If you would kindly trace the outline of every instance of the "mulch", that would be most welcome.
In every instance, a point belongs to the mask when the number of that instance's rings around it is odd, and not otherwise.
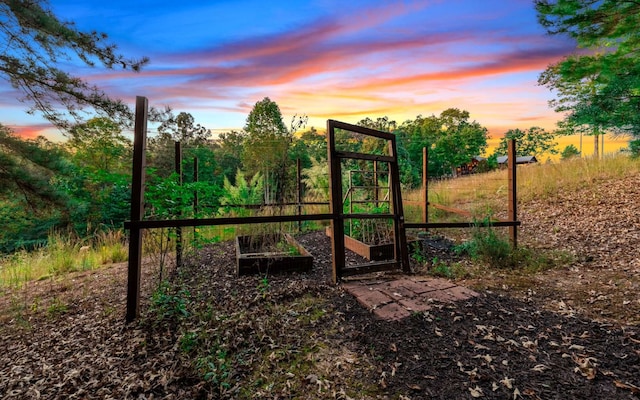
[[[0,397],[21,399],[106,398],[149,398],[396,399],[623,399],[640,397],[640,333],[638,327],[591,321],[573,312],[546,312],[537,298],[518,299],[484,289],[476,297],[452,303],[433,302],[429,311],[415,312],[399,321],[380,320],[341,288],[325,283],[331,263],[329,239],[320,232],[301,235],[298,240],[315,256],[312,272],[270,276],[264,287],[260,276],[236,277],[233,247],[229,242],[204,247],[174,279],[178,290],[188,292],[188,308],[194,316],[198,309],[207,310],[211,320],[158,319],[145,300],[143,319],[129,326],[124,324],[125,267],[120,266],[117,273],[100,276],[85,274],[77,279],[82,290],[51,288],[52,295],[38,292],[40,304],[50,304],[51,296],[66,307],[31,310],[26,306],[18,317],[3,310],[3,324],[0,328]],[[207,347],[215,339],[229,359],[228,387],[202,377],[193,363],[196,356],[181,348],[186,332],[207,332]],[[357,263],[363,260],[348,253],[349,262]],[[19,299],[26,305],[33,305],[33,299]],[[153,287],[143,291],[148,299]]]

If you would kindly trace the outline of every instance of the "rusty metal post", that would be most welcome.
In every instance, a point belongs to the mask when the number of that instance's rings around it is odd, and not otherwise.
[[[511,139],[508,143],[508,198],[509,196],[508,215],[509,221],[513,222],[517,222],[517,162],[516,141]],[[517,246],[517,226],[514,225],[509,227],[509,233],[512,245],[515,249]]]
[[[336,155],[335,130],[329,119],[327,125],[328,164],[330,180],[329,181],[330,202],[331,226],[332,235],[331,239],[332,247],[332,280],[334,284],[338,282],[341,276],[341,272],[345,267],[344,219],[343,217],[342,192],[341,169],[341,159]]]
[[[193,205],[193,210],[194,218],[198,218],[199,210],[199,198],[197,188],[194,192]],[[199,161],[197,157],[194,157],[193,172],[193,182],[196,183],[199,181]],[[194,226],[193,231],[193,237],[194,243],[197,243],[197,227]]]
[[[422,180],[422,198],[423,202],[422,213],[422,222],[426,224],[428,221],[428,204],[429,206],[428,199],[428,151],[427,147],[423,147],[423,157]],[[427,232],[429,228],[425,228],[425,232]]]
[[[182,187],[182,151],[181,144],[178,140],[175,143],[175,172],[177,173],[178,185]],[[176,269],[180,268],[182,265],[182,252],[183,248],[182,237],[182,228],[177,226],[176,231]],[[177,215],[178,218],[180,218],[182,214],[181,209],[181,198],[178,203],[179,205],[179,209]]]
[[[302,201],[302,188],[301,175],[302,177],[301,170],[301,161],[298,157],[296,161],[297,173],[297,186],[296,195],[297,215],[300,216],[302,215],[302,207],[301,203]],[[299,220],[297,223],[298,227],[298,232],[302,232],[302,221]]]
[[[374,189],[374,201],[375,207],[378,207],[379,203],[379,189],[378,168],[378,162],[374,160],[373,165],[374,183],[373,181]]]
[[[401,261],[403,272],[407,273],[411,272],[407,245],[403,206],[401,192],[401,186],[397,156],[396,140],[394,135],[389,141],[389,152],[391,156],[395,158],[395,162],[389,163],[389,175],[390,197],[393,207],[393,213],[395,216],[394,227],[395,259]]]
[[[194,157],[193,172],[193,182],[196,183],[199,181],[199,161],[197,157]],[[194,215],[196,218],[199,211],[199,199],[197,190],[194,190],[194,200],[193,198]]]
[[[146,148],[146,140],[148,105],[148,101],[146,97],[137,96],[135,113],[132,181],[130,220],[133,223],[130,229],[128,267],[127,302],[126,321],[131,322],[139,316],[140,283],[141,277],[142,237],[142,230],[135,223],[141,221],[144,215],[145,158]]]

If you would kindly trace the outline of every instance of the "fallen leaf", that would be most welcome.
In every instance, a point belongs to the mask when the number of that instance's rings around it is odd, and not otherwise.
[[[543,364],[538,364],[532,368],[530,369],[537,372],[542,372],[550,368]]]
[[[470,393],[472,397],[476,398],[483,397],[484,395],[482,390],[480,387],[476,386],[475,388],[469,388]]]
[[[503,385],[509,389],[512,389],[513,387],[513,383],[514,379],[506,377],[499,382],[503,384]]]
[[[515,400],[519,397],[522,397],[521,393],[518,388],[516,388],[513,393],[513,399]]]
[[[614,383],[616,387],[629,390],[633,393],[640,393],[640,387],[634,385],[627,382],[622,382],[614,379]]]

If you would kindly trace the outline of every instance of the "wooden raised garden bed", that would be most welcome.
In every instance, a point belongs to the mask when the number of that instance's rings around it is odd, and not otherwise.
[[[237,275],[244,275],[262,273],[272,273],[298,271],[311,271],[313,260],[313,256],[289,234],[270,234],[268,235],[242,236],[236,237],[236,251],[237,267],[236,271]]]
[[[394,259],[394,242],[377,244],[370,245],[353,238],[345,234],[344,238],[345,248],[371,261],[378,261]],[[407,244],[411,250],[413,244],[419,241],[416,239],[411,239],[407,238]],[[326,235],[330,237],[332,233],[330,227],[326,227]]]

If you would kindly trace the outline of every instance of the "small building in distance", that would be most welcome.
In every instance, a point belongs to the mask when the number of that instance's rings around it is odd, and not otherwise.
[[[475,156],[466,164],[464,164],[456,168],[456,172],[457,176],[462,175],[474,174],[475,173],[487,170],[486,163],[487,165],[487,159],[483,157],[479,156]]]
[[[535,156],[520,156],[516,157],[516,165],[523,164],[530,164],[537,163],[538,161]],[[506,168],[508,164],[508,156],[498,156],[497,159],[498,166],[501,168]]]

